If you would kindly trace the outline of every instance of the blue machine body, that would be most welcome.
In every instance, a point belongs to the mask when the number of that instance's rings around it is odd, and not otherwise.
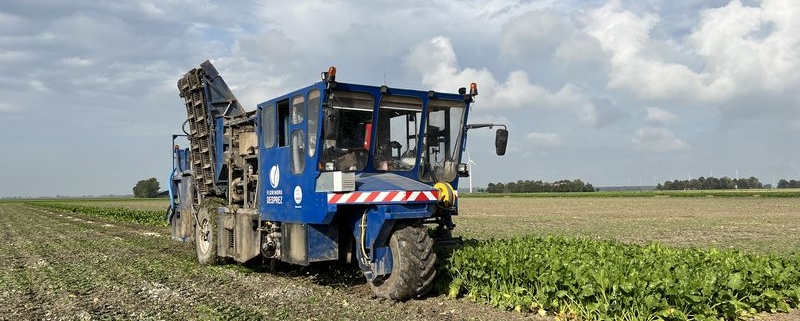
[[[333,222],[337,215],[344,216],[355,232],[357,240],[361,237],[360,218],[365,214],[367,225],[364,230],[369,256],[364,262],[373,262],[369,270],[380,276],[391,271],[391,253],[386,245],[395,221],[430,218],[436,209],[438,192],[433,186],[437,181],[431,179],[425,182],[421,177],[421,153],[415,153],[413,164],[402,170],[390,171],[380,169],[373,149],[367,151],[367,160],[361,169],[355,170],[355,191],[344,193],[318,191],[318,179],[324,171],[320,162],[324,148],[323,129],[327,99],[331,94],[340,95],[346,92],[356,92],[374,97],[372,124],[379,124],[381,96],[387,95],[417,98],[422,104],[420,124],[426,124],[428,103],[431,99],[464,102],[464,95],[400,89],[385,90],[381,87],[341,83],[337,83],[334,91],[329,91],[326,82],[320,82],[313,85],[259,104],[256,112],[259,143],[259,179],[258,204],[262,220],[306,224],[310,226],[309,231],[315,235],[326,235],[321,230]],[[283,121],[277,118],[280,112],[271,112],[283,101],[290,101],[296,97],[303,97],[305,111],[302,121]],[[303,133],[307,150],[314,148],[314,153],[304,152],[302,166],[292,165],[292,133]],[[330,239],[323,237],[309,238],[309,261],[328,257]],[[464,113],[455,125],[459,134],[453,139],[461,139],[451,161],[455,164],[459,163],[466,139],[466,131],[463,124],[468,116],[469,102],[465,102]],[[380,126],[371,126],[371,132],[363,136],[372,138],[371,146],[375,146]],[[264,128],[275,131],[276,142],[267,142],[268,136]],[[448,183],[457,189],[459,176],[451,174]],[[417,139],[412,150],[423,150],[423,139]],[[380,193],[390,194],[401,200],[395,201],[387,197],[380,198]],[[322,98],[317,100],[308,97],[313,93],[319,93]],[[275,129],[263,125],[266,121],[276,124]],[[315,139],[307,140],[309,133],[316,133]],[[426,128],[420,128],[419,136],[424,136]],[[402,193],[407,195],[403,198],[395,196]],[[349,197],[347,201],[341,203],[343,197]],[[339,202],[332,202],[336,197]]]
[[[191,124],[189,137],[206,124],[211,126],[209,146],[175,149],[170,183],[171,213],[191,211],[187,204],[194,203],[196,208],[205,193],[226,199],[236,188],[230,173],[233,145],[243,148],[244,144],[230,139],[234,129],[244,123],[254,126],[257,146],[251,147],[256,166],[250,170],[257,179],[257,186],[252,192],[253,234],[266,229],[264,222],[280,224],[283,253],[278,259],[297,264],[340,259],[343,239],[355,240],[355,256],[368,279],[391,273],[392,255],[388,242],[394,227],[398,222],[443,223],[452,230],[451,215],[457,215],[457,198],[444,207],[436,183],[447,183],[457,190],[462,153],[466,145],[467,123],[472,95],[401,89],[354,84],[323,80],[312,85],[258,104],[256,110],[250,113],[238,112],[232,119],[230,106],[218,103],[231,95],[227,89],[216,93],[210,85],[204,88],[207,114],[216,116],[202,125],[196,118]],[[204,165],[196,155],[210,148],[213,166]],[[213,174],[213,185],[207,177],[202,183],[196,177],[206,169]],[[218,76],[214,69],[205,81],[211,85]],[[187,97],[190,120],[193,106]],[[342,235],[347,230],[353,235]],[[303,246],[302,250],[290,247]]]

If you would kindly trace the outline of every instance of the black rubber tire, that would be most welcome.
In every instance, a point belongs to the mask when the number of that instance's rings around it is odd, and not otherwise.
[[[433,241],[422,224],[402,224],[396,227],[390,238],[389,244],[392,254],[393,265],[391,274],[386,277],[380,277],[368,283],[376,297],[402,301],[423,296],[429,292],[433,284],[436,274],[435,262],[437,257],[433,250]]]
[[[194,240],[196,251],[196,255],[198,262],[202,265],[217,265],[221,263],[221,261],[217,254],[217,240],[218,235],[217,216],[215,210],[205,206],[201,206],[198,212],[197,221],[195,225],[195,236]]]

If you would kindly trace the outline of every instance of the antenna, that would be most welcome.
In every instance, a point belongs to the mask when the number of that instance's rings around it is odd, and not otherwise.
[[[470,171],[469,182],[469,193],[472,194],[473,192],[473,185],[472,181],[473,177],[472,164],[477,165],[471,158],[469,152],[467,152],[468,168],[469,173]]]

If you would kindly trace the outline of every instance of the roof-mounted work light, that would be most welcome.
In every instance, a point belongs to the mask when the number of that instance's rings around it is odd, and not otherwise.
[[[333,66],[329,67],[329,68],[327,72],[323,72],[321,73],[321,77],[322,81],[328,82],[331,81],[335,81],[336,72],[336,68]]]

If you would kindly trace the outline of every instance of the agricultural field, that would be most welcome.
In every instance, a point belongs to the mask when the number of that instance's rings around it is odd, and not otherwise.
[[[486,268],[449,263],[441,271],[440,293],[422,300],[397,303],[373,299],[360,274],[351,267],[312,266],[305,268],[282,266],[272,273],[257,266],[230,265],[206,267],[195,264],[193,246],[171,241],[167,231],[156,219],[128,220],[115,213],[127,211],[159,217],[166,206],[166,200],[84,200],[61,202],[0,203],[0,225],[3,233],[0,249],[0,320],[41,319],[171,319],[408,320],[543,320],[579,318],[579,313],[564,313],[564,308],[531,301],[496,300],[473,286],[481,274],[458,273]],[[576,265],[581,250],[615,254],[608,257],[640,256],[653,251],[664,255],[654,255],[639,262],[658,262],[657,257],[685,257],[684,251],[705,262],[713,262],[703,253],[737,253],[736,259],[747,258],[756,263],[766,257],[770,264],[792,265],[800,250],[800,198],[782,197],[583,197],[461,197],[461,215],[455,218],[458,227],[455,234],[466,237],[468,246],[452,258],[480,262],[469,255],[486,256],[487,247],[500,253],[506,244],[523,259],[542,254],[551,261],[559,257],[570,257]],[[789,313],[753,313],[758,320],[800,320],[800,314],[795,310]],[[494,296],[512,298],[515,292],[530,291],[508,281],[507,293]],[[767,307],[778,311],[787,308],[753,291]],[[791,285],[794,275],[789,273],[778,283]],[[726,279],[724,284],[750,289],[760,287],[741,285]],[[677,314],[657,316],[666,319],[682,319]],[[504,265],[498,264],[487,264],[491,270]],[[649,319],[645,316],[627,316],[634,319]],[[512,254],[502,254],[511,262]],[[739,281],[749,281],[746,273]],[[566,295],[556,291],[552,295]]]
[[[67,205],[73,205],[94,207],[103,208],[124,208],[133,210],[156,211],[165,211],[169,204],[168,198],[157,198],[151,199],[145,198],[141,199],[137,198],[91,198],[89,199],[44,199],[29,201],[26,203],[55,203]]]
[[[800,197],[788,198],[754,197],[518,197],[481,198],[462,197],[460,201],[460,215],[454,219],[457,225],[456,233],[468,238],[484,239],[491,238],[506,238],[525,235],[543,236],[555,235],[617,240],[623,242],[643,245],[653,241],[673,246],[730,249],[737,249],[759,253],[774,251],[786,254],[800,253]]]

